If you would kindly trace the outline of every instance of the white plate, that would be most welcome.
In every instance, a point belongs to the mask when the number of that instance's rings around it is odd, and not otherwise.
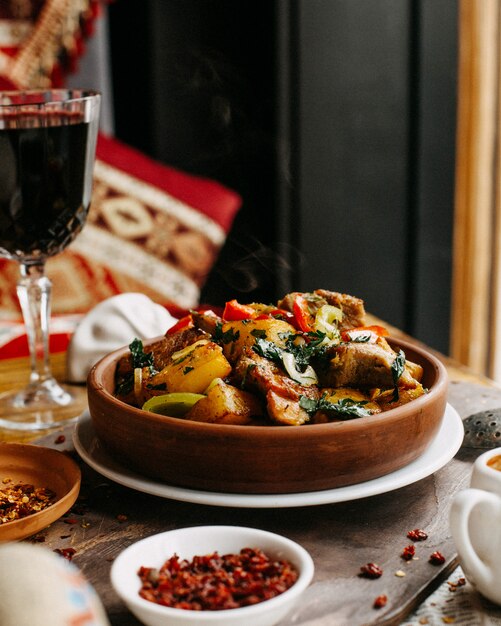
[[[200,504],[235,507],[260,508],[309,506],[349,501],[388,492],[416,482],[432,474],[451,460],[462,444],[464,433],[462,419],[451,405],[447,405],[442,425],[435,439],[421,456],[407,466],[385,476],[358,484],[326,490],[311,492],[284,494],[240,494],[211,492],[177,487],[144,477],[129,470],[113,459],[96,436],[88,410],[81,415],[74,431],[73,439],[75,448],[84,461],[100,474],[120,484],[142,492],[166,498]]]

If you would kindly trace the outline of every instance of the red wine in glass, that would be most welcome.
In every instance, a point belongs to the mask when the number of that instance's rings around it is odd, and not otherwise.
[[[47,124],[29,128],[0,128],[0,161],[2,165],[0,176],[0,247],[2,255],[22,261],[51,256],[62,251],[83,227],[89,206],[90,198],[86,198],[84,192],[88,141],[91,124],[79,120],[76,116],[69,117],[64,116],[33,120]]]
[[[50,369],[48,350],[48,327],[51,284],[44,272],[45,260],[66,248],[82,229],[90,206],[100,99],[97,92],[79,90],[49,90],[45,91],[0,92],[0,256],[18,261],[21,271],[18,292],[30,346],[31,366],[30,382],[26,389],[0,396],[0,427],[27,430],[47,428],[60,423],[63,406],[65,417],[71,413],[72,394],[53,379]]]

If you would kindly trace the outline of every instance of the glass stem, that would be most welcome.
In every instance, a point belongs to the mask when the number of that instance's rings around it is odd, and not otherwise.
[[[30,384],[41,383],[52,378],[49,357],[49,331],[51,282],[44,272],[44,261],[34,264],[21,264],[21,277],[17,284],[17,292],[21,307],[26,328],[30,353],[31,365]]]

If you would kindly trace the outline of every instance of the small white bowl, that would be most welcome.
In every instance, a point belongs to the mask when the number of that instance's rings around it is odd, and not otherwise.
[[[314,569],[313,561],[307,551],[295,542],[277,534],[253,528],[230,526],[202,526],[178,529],[154,535],[132,544],[115,559],[111,571],[111,581],[115,590],[133,614],[147,626],[257,626],[271,626],[281,620],[292,608],[312,580]],[[205,555],[216,551],[220,554],[238,553],[244,547],[259,548],[270,556],[290,561],[299,572],[298,580],[288,590],[273,598],[254,605],[233,609],[213,611],[198,611],[179,609],[162,606],[141,598],[139,594],[141,583],[137,573],[141,566],[158,568],[175,553],[182,559],[190,560],[197,555]]]

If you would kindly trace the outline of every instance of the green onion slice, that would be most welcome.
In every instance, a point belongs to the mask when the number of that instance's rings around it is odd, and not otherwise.
[[[152,397],[144,403],[142,409],[154,413],[174,417],[182,417],[200,400],[206,396],[200,394],[185,392],[175,392]]]

